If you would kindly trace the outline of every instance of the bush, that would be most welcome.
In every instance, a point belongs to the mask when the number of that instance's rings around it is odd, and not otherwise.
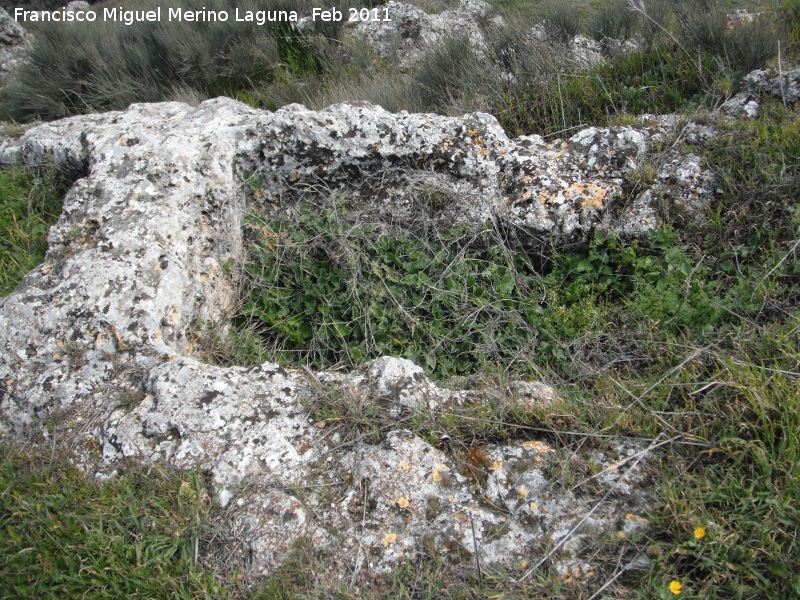
[[[677,21],[680,38],[690,52],[698,49],[714,53],[723,47],[727,29],[727,19],[726,12],[719,6],[715,0],[672,0],[672,5]]]
[[[511,135],[536,134],[563,136],[582,126],[605,125],[620,115],[649,113],[654,114],[672,112],[682,107],[698,94],[704,93],[705,83],[697,64],[675,47],[666,46],[642,50],[616,57],[585,72],[572,71],[555,78],[522,83],[510,87],[501,94],[493,110],[501,123]]]
[[[719,58],[735,71],[746,73],[763,65],[765,61],[777,53],[779,34],[771,19],[763,15],[758,16],[750,22],[729,22],[726,11],[714,0],[702,0],[698,2],[689,2],[685,0],[677,0],[674,5],[678,23],[680,39],[688,50],[698,50]]]
[[[236,94],[260,82],[271,81],[282,71],[303,74],[323,72],[322,40],[340,37],[342,24],[318,22],[318,30],[302,33],[286,23],[267,23],[263,26],[229,20],[225,22],[174,22],[121,24],[101,21],[83,24],[54,23],[39,25],[29,56],[19,72],[18,83],[8,90],[7,113],[15,119],[53,119],[80,113],[125,108],[131,103],[169,100],[176,96],[195,96],[201,98]],[[303,14],[315,1],[290,2],[283,0],[260,2],[253,0],[185,0],[179,5],[187,9],[232,10],[295,10]],[[136,6],[139,11],[155,6],[154,0]]]
[[[427,52],[413,69],[411,84],[411,93],[418,105],[417,110],[446,113],[450,111],[461,112],[477,109],[481,97],[493,93],[495,81],[490,65],[475,49],[470,40],[464,36],[450,36],[445,38],[436,46]]]
[[[673,12],[669,4],[670,0],[629,0],[629,6],[639,17],[641,40],[644,49],[650,49],[662,45],[667,39],[675,42],[670,31]]]
[[[565,68],[572,60],[569,50],[563,46],[538,39],[530,34],[530,27],[520,22],[510,21],[505,25],[487,27],[484,33],[490,59],[497,71],[512,74],[518,86],[546,79]]]
[[[321,109],[332,104],[350,101],[366,101],[393,112],[426,110],[433,112],[435,108],[424,107],[412,88],[408,77],[397,73],[377,72],[373,70],[368,70],[362,73],[337,79],[331,78],[324,81],[321,86],[312,91],[313,83],[300,92],[301,101],[296,99],[312,109]]]
[[[612,39],[625,41],[631,38],[636,32],[639,25],[640,15],[629,8],[628,0],[612,0],[597,9],[589,22],[589,32],[595,40],[601,41],[607,39]]]
[[[766,62],[777,54],[780,36],[778,30],[770,18],[762,15],[757,17],[751,22],[732,27],[728,32],[723,48],[724,55],[732,69],[740,73],[745,74],[759,67],[763,67]]]
[[[541,15],[544,20],[543,23],[548,36],[560,43],[567,44],[579,33],[581,24],[577,4],[569,0],[551,0],[542,6],[541,11]]]

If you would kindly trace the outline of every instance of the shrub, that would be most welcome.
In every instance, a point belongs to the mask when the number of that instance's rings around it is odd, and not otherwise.
[[[465,36],[448,36],[426,53],[413,69],[410,91],[418,104],[418,110],[441,112],[452,110],[463,112],[476,109],[481,97],[493,92],[495,81],[490,67],[485,59],[478,53],[469,39]]]
[[[29,56],[19,72],[18,83],[8,90],[7,113],[19,120],[37,118],[52,119],[78,113],[125,108],[132,102],[163,101],[179,95],[206,98],[223,94],[233,96],[259,82],[271,80],[284,69],[298,74],[319,73],[324,69],[319,40],[340,37],[342,24],[318,22],[317,29],[302,33],[286,23],[268,23],[263,26],[230,20],[223,22],[185,22],[135,23],[131,26],[99,20],[94,23],[79,24],[59,23],[39,25]],[[186,9],[239,10],[308,10],[314,1],[293,2],[274,0],[268,2],[223,0],[184,0],[180,5]],[[156,5],[154,0],[136,6],[139,11]]]
[[[691,52],[699,49],[713,53],[723,47],[727,29],[727,18],[726,13],[715,0],[672,0],[672,5],[677,21],[680,38]]]
[[[690,50],[699,50],[719,58],[736,71],[746,73],[764,64],[766,60],[777,53],[778,32],[771,19],[763,15],[758,16],[750,22],[735,22],[729,23],[726,11],[714,0],[702,0],[698,2],[689,2],[685,0],[676,0],[674,4],[681,41]]]
[[[581,24],[580,18],[577,5],[573,2],[568,0],[550,0],[541,7],[541,15],[546,32],[553,39],[562,44],[568,44],[579,33]]]
[[[645,49],[650,49],[662,44],[671,37],[670,30],[672,26],[673,12],[669,4],[670,0],[629,0],[629,7],[640,16],[641,39]]]
[[[497,71],[512,74],[518,86],[548,78],[565,68],[572,59],[568,49],[560,45],[537,39],[530,35],[530,27],[523,23],[511,21],[501,26],[489,26],[484,31],[484,37],[487,45],[489,57]]]
[[[319,66],[319,70],[302,73],[292,69],[280,68],[270,80],[255,84],[253,88],[244,89],[236,94],[237,98],[254,106],[274,110],[291,103],[299,103],[318,110],[335,103],[348,101],[363,100],[383,106],[389,110],[410,109],[408,77],[388,70],[366,41],[357,37],[346,37],[340,40],[316,36],[309,39]]]
[[[723,48],[724,56],[734,71],[744,74],[764,65],[766,61],[777,54],[780,36],[777,28],[769,17],[762,15],[756,17],[752,22],[734,26],[728,32]]]
[[[436,109],[423,106],[420,99],[416,96],[408,77],[402,74],[368,70],[353,76],[326,79],[321,86],[312,91],[309,87],[301,91],[302,103],[311,108],[320,109],[335,103],[350,101],[366,101],[380,106],[389,111],[398,112],[403,110],[414,111],[427,110],[432,112]]]
[[[589,22],[589,32],[595,40],[601,41],[607,39],[612,39],[626,41],[632,37],[638,28],[640,15],[629,8],[628,0],[613,0],[599,7],[593,15]]]

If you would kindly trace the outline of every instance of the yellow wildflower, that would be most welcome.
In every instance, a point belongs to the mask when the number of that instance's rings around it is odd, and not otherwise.
[[[704,527],[700,526],[694,530],[694,534],[695,538],[699,540],[704,538],[706,534],[706,531]]]
[[[682,585],[679,581],[675,580],[674,580],[670,582],[669,587],[670,591],[675,595],[679,595],[682,591]]]

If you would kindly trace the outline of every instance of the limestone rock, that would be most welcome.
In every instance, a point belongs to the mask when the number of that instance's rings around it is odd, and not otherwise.
[[[73,0],[66,5],[66,10],[70,12],[85,11],[91,9],[91,5],[85,0]]]
[[[8,46],[21,43],[24,39],[25,35],[25,31],[23,27],[17,23],[17,21],[7,13],[4,9],[0,8],[0,44]]]
[[[435,14],[429,14],[414,5],[389,0],[385,5],[391,21],[363,22],[357,26],[355,33],[363,38],[384,58],[397,57],[404,67],[416,63],[425,50],[435,45],[449,35],[465,35],[477,49],[483,46],[483,36],[480,25],[501,18],[493,16],[493,8],[481,0],[460,0],[458,7]]]
[[[570,43],[570,48],[573,59],[578,66],[585,68],[590,67],[600,62],[604,59],[603,46],[598,42],[581,35],[576,35]],[[616,47],[609,43],[605,46],[610,49]]]
[[[762,69],[756,70],[747,75],[745,79],[745,86],[754,92],[764,94],[769,94],[791,105],[796,105],[800,100],[800,68],[794,68],[779,74],[766,69]]]
[[[27,39],[25,29],[12,17],[2,8],[0,8],[0,87],[8,84],[12,75],[13,70],[21,58],[27,44]]]
[[[751,13],[745,9],[735,9],[733,12],[726,15],[728,27],[732,28],[745,26],[753,22],[756,17],[763,13]]]
[[[757,100],[751,93],[745,92],[741,92],[726,100],[720,107],[720,111],[727,116],[734,118],[741,117],[754,118],[758,116],[760,106]]]
[[[363,209],[413,215],[412,186],[432,183],[452,191],[441,219],[478,227],[488,218],[563,242],[602,226],[618,231],[647,229],[659,221],[619,221],[609,210],[624,197],[624,180],[649,158],[648,137],[672,135],[669,122],[587,130],[552,144],[535,135],[510,140],[492,117],[481,113],[455,118],[433,115],[391,114],[376,106],[344,104],[316,112],[295,104],[270,114],[221,97],[193,108],[181,103],[137,104],[125,111],[75,117],[38,126],[17,140],[0,142],[0,165],[58,162],[81,175],[65,197],[63,213],[50,232],[47,257],[0,306],[0,430],[9,433],[55,421],[57,431],[80,437],[73,459],[88,471],[109,477],[125,458],[208,471],[220,501],[231,509],[231,527],[252,552],[254,570],[270,573],[300,538],[335,547],[341,559],[331,569],[368,565],[381,571],[420,552],[428,541],[443,552],[479,553],[485,563],[520,560],[542,545],[561,544],[556,567],[567,573],[587,573],[586,540],[622,529],[625,514],[644,511],[645,459],[597,478],[598,485],[614,493],[614,501],[595,507],[593,498],[563,488],[558,479],[557,461],[588,460],[533,440],[483,448],[486,460],[467,469],[446,451],[402,428],[407,415],[474,405],[490,392],[529,411],[555,401],[557,393],[541,384],[515,384],[507,390],[449,390],[430,381],[415,364],[385,356],[349,373],[290,370],[267,363],[253,368],[212,366],[197,359],[195,346],[202,327],[225,322],[238,302],[235,274],[222,266],[243,260],[242,218],[252,202],[267,210],[296,210],[296,197],[311,184],[327,194],[343,194]],[[380,444],[345,437],[335,424],[315,422],[312,414],[328,388],[376,408],[385,426]],[[707,201],[700,164],[668,153],[650,193],[672,185],[691,212]],[[604,462],[620,465],[643,448],[628,446],[604,450]]]
[[[742,90],[728,100],[720,107],[720,111],[727,116],[734,118],[741,117],[754,118],[759,115],[760,107],[759,100],[762,96],[769,95],[779,99],[790,108],[800,109],[800,68],[794,68],[779,74],[767,69],[758,69],[753,71],[746,76],[742,84]]]

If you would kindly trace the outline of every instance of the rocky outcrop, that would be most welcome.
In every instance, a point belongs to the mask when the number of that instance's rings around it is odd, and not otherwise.
[[[355,33],[365,39],[382,57],[396,59],[402,66],[408,66],[417,62],[426,50],[434,46],[448,36],[465,36],[478,50],[484,46],[482,27],[492,24],[502,24],[502,18],[496,15],[492,6],[480,0],[460,0],[458,7],[430,15],[420,8],[409,4],[391,0],[384,5],[391,20],[358,23]]]
[[[25,50],[27,43],[27,37],[24,28],[17,23],[3,8],[0,8],[0,87],[8,84],[10,80],[13,70],[21,58]]]
[[[656,195],[692,211],[709,197],[714,181],[691,156],[665,154],[655,179],[626,199],[626,179],[650,159],[648,138],[667,140],[676,126],[663,120],[636,127],[592,128],[552,144],[534,135],[510,140],[491,116],[476,113],[459,118],[388,112],[370,105],[344,103],[315,113],[295,104],[269,114],[228,99],[215,99],[194,108],[176,103],[131,106],[127,111],[70,118],[36,127],[19,139],[0,143],[0,165],[35,164],[53,160],[81,174],[65,198],[62,216],[50,232],[48,257],[0,305],[0,425],[7,433],[48,422],[80,439],[74,458],[86,469],[108,476],[124,458],[209,471],[221,501],[231,507],[232,526],[253,552],[255,569],[268,572],[281,562],[297,539],[309,537],[322,546],[335,543],[343,565],[384,569],[415,554],[426,544],[479,556],[485,562],[530,560],[532,548],[558,546],[557,570],[579,574],[591,568],[583,552],[587,540],[631,526],[624,516],[645,511],[646,447],[630,441],[584,456],[567,453],[540,439],[483,447],[479,474],[464,471],[446,447],[436,447],[404,428],[404,416],[478,405],[492,394],[525,410],[557,400],[556,392],[540,384],[519,382],[504,390],[455,391],[433,384],[416,365],[387,356],[351,373],[295,371],[267,363],[254,368],[213,366],[198,360],[194,346],[203,327],[224,322],[237,303],[236,272],[224,267],[243,259],[242,217],[252,204],[290,210],[298,193],[312,185],[328,194],[343,194],[366,210],[389,212],[399,219],[417,209],[411,198],[415,186],[433,186],[449,194],[441,207],[441,220],[479,226],[489,218],[557,242],[573,240],[597,227],[635,232],[653,227],[664,216],[647,203]],[[339,394],[359,406],[375,407],[384,422],[380,441],[349,438],[337,421],[315,420],[311,407],[327,394]],[[605,465],[593,479],[614,503],[555,486],[553,473],[570,460]]]
[[[758,69],[748,74],[742,84],[742,90],[728,100],[720,107],[720,111],[728,117],[744,117],[753,118],[759,115],[760,109],[760,99],[765,96],[771,96],[781,101],[789,108],[796,110],[800,109],[800,68],[794,68],[781,73],[776,73],[768,69]]]
[[[465,37],[478,52],[491,54],[486,41],[486,32],[506,27],[506,21],[492,6],[481,0],[460,0],[457,7],[431,14],[414,5],[391,0],[385,5],[390,21],[363,22],[356,27],[355,34],[365,39],[380,56],[397,62],[403,67],[409,67],[418,62],[426,52],[450,36]],[[617,55],[635,50],[638,45],[632,41],[624,42],[608,38],[602,44],[578,34],[565,47],[565,60],[581,68],[589,67],[603,60],[605,56]],[[543,24],[536,24],[528,34],[528,44],[548,43],[548,35]]]
[[[71,12],[90,10],[91,6],[89,2],[85,0],[73,0],[67,4],[66,9]]]
[[[364,103],[350,103],[315,113],[294,104],[253,125],[255,135],[247,154],[240,155],[237,168],[261,181],[261,198],[272,203],[297,189],[322,182],[333,193],[359,199],[377,210],[390,211],[395,219],[411,219],[417,206],[412,197],[421,188],[437,190],[445,199],[439,201],[441,221],[477,226],[492,218],[501,219],[516,229],[552,237],[563,242],[582,237],[601,224],[609,231],[642,232],[658,225],[654,216],[639,217],[628,211],[625,180],[650,159],[648,141],[666,141],[675,131],[676,123],[663,119],[641,127],[588,128],[567,140],[548,142],[536,134],[510,140],[492,116],[478,113],[455,119],[429,114],[393,114]],[[700,169],[697,156],[680,154],[672,150],[657,159],[664,164],[658,180],[649,190],[658,197],[660,204],[677,208],[676,213],[693,215],[713,197],[715,187],[713,175]]]

